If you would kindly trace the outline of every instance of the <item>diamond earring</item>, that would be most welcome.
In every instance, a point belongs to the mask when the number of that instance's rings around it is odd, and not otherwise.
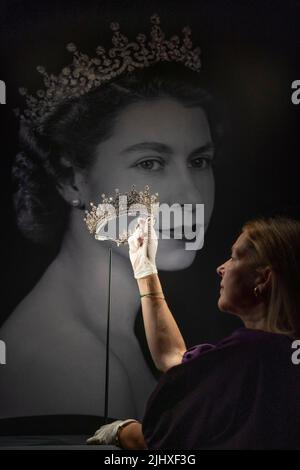
[[[254,293],[255,297],[258,297],[261,293],[257,285],[254,289]]]
[[[75,207],[79,207],[81,206],[81,202],[80,199],[73,199],[71,202],[72,206]]]

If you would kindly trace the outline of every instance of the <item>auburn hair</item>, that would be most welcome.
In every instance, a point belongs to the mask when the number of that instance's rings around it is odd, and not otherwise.
[[[267,218],[259,218],[249,221],[243,226],[242,231],[246,236],[256,260],[260,266],[269,266],[272,270],[272,280],[271,289],[267,298],[267,316],[266,321],[268,330],[275,333],[285,334],[294,338],[300,337],[300,221],[281,216],[276,216]]]

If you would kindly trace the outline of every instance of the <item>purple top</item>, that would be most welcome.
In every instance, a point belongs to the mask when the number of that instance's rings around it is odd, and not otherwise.
[[[239,328],[231,335],[215,345],[203,344],[192,347],[184,355],[182,363],[168,370],[161,378],[148,401],[143,422],[143,432],[149,449],[300,449],[300,366],[294,365],[291,360],[292,352],[291,339],[284,335],[243,328]]]
[[[182,363],[185,363],[191,359],[195,358],[199,356],[203,353],[211,350],[215,348],[217,346],[210,344],[206,343],[202,343],[204,344],[197,345],[190,348],[185,352],[183,356]]]

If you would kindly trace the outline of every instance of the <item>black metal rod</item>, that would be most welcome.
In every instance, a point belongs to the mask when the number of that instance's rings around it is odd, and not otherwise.
[[[108,403],[109,395],[109,351],[110,329],[110,322],[111,300],[111,282],[112,260],[112,251],[109,247],[109,267],[108,290],[108,297],[107,316],[106,339],[106,356],[105,379],[105,393],[104,416],[104,424],[107,424],[108,420],[108,407],[109,401]]]

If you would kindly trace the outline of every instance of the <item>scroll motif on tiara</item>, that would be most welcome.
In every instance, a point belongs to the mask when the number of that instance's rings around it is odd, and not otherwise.
[[[118,245],[127,243],[128,239],[131,234],[130,230],[125,230],[120,234],[118,235],[110,233],[103,235],[103,229],[107,224],[110,221],[122,216],[137,216],[137,212],[139,216],[152,217],[154,218],[157,214],[159,206],[158,193],[152,194],[148,185],[145,186],[144,191],[139,192],[135,189],[135,185],[132,185],[131,191],[120,195],[119,189],[115,189],[115,195],[111,196],[101,195],[102,202],[96,205],[92,202],[90,203],[91,207],[90,211],[86,210],[84,220],[90,233],[95,235],[96,240],[114,240]]]
[[[72,43],[67,45],[67,50],[73,54],[73,60],[71,64],[63,68],[59,75],[48,74],[44,66],[38,66],[37,70],[43,77],[45,89],[39,89],[34,96],[29,94],[26,88],[19,88],[20,95],[24,95],[27,107],[22,114],[19,109],[15,109],[15,113],[22,120],[37,124],[58,105],[64,100],[83,95],[120,75],[125,72],[148,67],[158,62],[179,62],[191,70],[198,72],[201,67],[200,55],[201,51],[199,47],[193,48],[191,37],[191,29],[187,26],[182,30],[183,34],[182,40],[177,34],[167,39],[160,25],[160,17],[155,14],[150,17],[152,25],[149,39],[143,34],[138,34],[135,41],[130,41],[120,30],[119,24],[115,22],[110,24],[112,32],[112,41],[113,47],[107,50],[101,46],[96,47],[96,57],[91,58],[86,54],[79,52],[76,45]]]

